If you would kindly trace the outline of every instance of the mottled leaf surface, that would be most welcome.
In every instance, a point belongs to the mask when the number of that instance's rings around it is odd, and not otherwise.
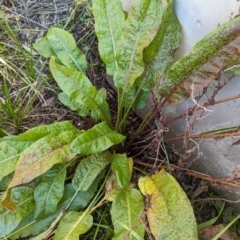
[[[55,27],[51,27],[48,31],[45,37],[38,42],[39,43],[34,44],[34,48],[42,55],[47,58],[56,55],[59,60],[67,67],[76,69],[80,71],[85,72],[87,68],[87,63],[84,55],[76,45],[75,41],[73,37],[70,33],[65,30]]]
[[[113,240],[132,239],[136,239],[140,240],[144,239],[144,234],[145,230],[143,222],[144,220],[144,203],[143,198],[140,192],[136,189],[132,189],[126,190],[118,193],[115,197],[112,204],[111,213],[112,220],[114,227],[114,235]]]
[[[0,237],[2,237],[6,236],[10,233],[17,227],[21,220],[29,215],[34,211],[33,190],[30,188],[23,186],[25,187],[19,187],[12,189],[12,192],[11,199],[16,206],[16,210],[12,211],[6,208],[0,204]]]
[[[0,175],[0,181],[6,176],[14,171],[15,167],[16,164],[19,157],[18,151],[14,148],[10,146],[7,142],[0,142],[0,170],[1,168]]]
[[[5,142],[12,147],[21,152],[22,151],[31,145],[31,144],[40,139],[51,134],[52,135],[57,135],[62,132],[65,131],[72,131],[77,130],[77,128],[73,126],[71,122],[69,121],[65,121],[61,122],[58,122],[51,124],[34,127],[28,130],[27,131],[16,136],[12,135],[13,136],[7,136],[0,139],[0,142]]]
[[[161,12],[158,7],[160,2],[156,0],[138,0],[133,6],[128,15],[128,17],[123,27],[123,32],[120,40],[118,45],[116,58],[118,66],[117,70],[114,75],[114,82],[116,87],[125,89],[124,92],[129,87],[133,85],[136,79],[142,74],[144,70],[143,53],[144,48],[148,46],[155,36],[158,30],[160,23],[161,16]]]
[[[98,114],[98,117],[104,121],[107,121],[111,126],[111,120],[110,111],[107,102],[97,90],[95,86],[93,86],[89,79],[81,72],[74,69],[67,68],[56,63],[52,57],[50,63],[50,69],[52,73],[54,78],[64,93],[68,95],[71,100],[84,105],[90,110],[96,110]]]
[[[184,240],[187,239],[198,239],[196,222],[191,204],[188,199],[186,195],[180,186],[174,178],[169,174],[163,170],[158,173],[150,177],[146,176],[139,179],[139,187],[141,191],[146,197],[146,204],[147,216],[150,229],[152,233],[157,240],[168,239]]]
[[[126,154],[114,154],[111,166],[112,170],[114,170],[115,171],[118,184],[121,188],[126,188],[128,187],[130,183],[131,175],[128,158],[127,158]]]
[[[106,63],[107,73],[112,76],[117,67],[117,64],[115,59],[116,55],[117,47],[117,43],[120,39],[123,27],[125,21],[125,17],[120,0],[113,1],[111,0],[92,0],[92,7],[95,23],[95,30],[98,40],[98,47],[100,55],[105,65]]]
[[[70,151],[70,145],[73,140],[80,134],[80,131],[67,131],[63,132],[57,136],[48,136],[43,138],[39,140],[33,144],[28,148],[21,153],[17,164],[15,170],[14,176],[2,201],[2,204],[6,207],[13,210],[16,208],[15,204],[11,201],[10,197],[11,193],[10,188],[24,183],[28,183],[48,170],[55,164],[60,163],[64,163],[69,161],[76,155]]]
[[[173,0],[163,9],[163,12],[161,24],[156,36],[150,44],[144,51],[144,61],[146,64],[146,68],[144,73],[145,81],[152,81],[152,83],[157,82],[163,77],[164,77],[173,62],[173,57],[174,53],[180,45],[182,35],[181,32],[181,27],[179,22],[174,12],[173,7]],[[144,83],[143,88],[145,90],[151,90],[153,84]]]
[[[72,182],[73,186],[76,191],[86,191],[91,186],[93,182],[103,169],[111,162],[112,158],[112,156],[110,152],[106,151],[98,154],[94,154],[82,160],[81,161],[78,166],[75,172]]]
[[[190,96],[194,92],[202,90],[206,86],[213,80],[225,69],[237,64],[240,58],[240,17],[237,17],[220,26],[209,34],[202,40],[196,44],[193,48],[173,65],[165,78],[164,83],[160,88],[160,93],[163,97],[167,96],[169,101],[175,101],[175,99],[179,99]]]
[[[75,139],[71,145],[71,149],[74,153],[83,154],[90,154],[100,152],[105,150],[114,145],[116,145],[122,142],[125,138],[126,137],[109,128],[107,124],[103,122],[96,125],[90,129],[85,132]]]
[[[76,212],[72,211],[67,213],[60,222],[60,223],[55,233],[53,240],[78,240],[80,235],[81,235],[88,231],[91,227],[93,222],[93,218],[92,217],[89,213],[85,212]]]
[[[83,117],[87,116],[89,114],[89,110],[88,109],[85,105],[81,104],[78,102],[73,100],[66,94],[62,92],[58,94],[58,97],[59,101],[72,110],[78,112],[76,113]]]
[[[40,183],[35,187],[34,192],[34,198],[36,205],[34,215],[35,218],[40,219],[48,216],[51,215],[57,211],[57,206],[64,193],[64,184],[66,176],[66,169],[65,164],[56,164],[41,177]]]

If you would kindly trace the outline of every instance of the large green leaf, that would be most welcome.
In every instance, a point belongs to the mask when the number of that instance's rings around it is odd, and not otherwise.
[[[58,203],[62,197],[64,192],[64,184],[66,176],[66,169],[65,164],[56,164],[41,177],[41,181],[40,182],[36,187],[34,191],[34,198],[36,205],[34,215],[35,218],[40,219],[48,216],[56,212]]]
[[[154,85],[158,85],[161,78],[165,76],[166,73],[172,65],[174,53],[179,46],[181,41],[181,27],[179,22],[174,12],[173,7],[173,1],[172,1],[164,7],[163,12],[161,24],[156,36],[150,44],[144,51],[143,55],[146,66],[144,71],[142,75],[136,80],[136,84],[141,90],[137,98],[134,103],[134,109],[140,109],[144,107],[149,99],[149,96]]]
[[[34,48],[41,54],[45,57],[49,57],[55,55],[56,55],[59,60],[67,67],[76,69],[80,71],[85,72],[87,68],[87,63],[84,55],[77,47],[74,39],[72,35],[68,32],[62,29],[54,27],[53,27],[48,30],[46,37],[41,40],[38,43],[34,44]]]
[[[11,211],[0,204],[0,237],[2,237],[6,236],[10,233],[17,227],[21,220],[29,215],[34,211],[33,190],[30,188],[23,186],[25,187],[18,187],[13,189],[12,192],[11,200],[16,204],[17,208],[15,211]]]
[[[0,170],[1,168],[0,175],[0,181],[6,176],[13,172],[15,170],[15,166],[19,157],[18,151],[14,148],[10,146],[7,142],[0,142]]]
[[[191,204],[188,199],[186,195],[177,182],[172,176],[163,170],[158,173],[150,177],[146,176],[139,179],[139,187],[141,191],[146,197],[147,206],[146,208],[148,221],[151,232],[157,240],[165,240],[171,239],[182,240],[189,239],[193,240],[198,239],[196,222]]]
[[[72,181],[73,186],[76,191],[86,191],[92,184],[95,179],[106,166],[111,162],[112,158],[112,156],[110,152],[106,151],[98,154],[91,155],[80,162],[75,172],[75,174]]]
[[[33,214],[26,218],[22,220],[16,229],[10,234],[6,237],[13,239],[26,238],[24,237],[34,236],[46,231],[64,209],[71,203],[71,204],[68,209],[70,211],[78,211],[86,207],[87,205],[94,195],[98,187],[99,182],[103,176],[100,174],[102,176],[97,177],[97,178],[87,191],[83,192],[79,192],[75,196],[76,191],[72,186],[72,184],[67,184],[64,189],[64,193],[62,198],[58,206],[58,211],[54,214],[46,218],[39,220],[34,219],[34,215]]]
[[[124,23],[125,21],[125,17],[120,0],[113,1],[111,0],[92,0],[92,7],[95,23],[95,30],[98,40],[98,47],[100,55],[103,61],[106,65],[107,71],[108,74],[113,76],[114,72],[117,68],[117,64],[115,60],[117,48],[117,42],[119,41],[123,28]]]
[[[100,152],[105,150],[109,148],[114,145],[121,143],[125,138],[126,137],[109,128],[107,124],[103,122],[96,125],[90,129],[85,132],[74,140],[71,145],[71,149],[74,153],[83,154],[90,154]]]
[[[90,81],[83,73],[76,70],[67,68],[56,63],[52,57],[50,63],[50,68],[54,78],[64,93],[68,95],[71,100],[84,105],[90,110],[96,110],[100,119],[107,121],[110,126],[111,124],[111,120],[110,111],[107,102],[92,84]]]
[[[121,188],[126,188],[129,186],[131,177],[131,170],[130,172],[129,162],[127,157],[126,154],[114,154],[111,166],[112,170],[113,170],[116,172],[116,176],[117,180],[118,183]]]
[[[144,61],[146,64],[146,69],[145,74],[146,80],[149,80],[149,77],[152,78],[156,81],[163,77],[169,69],[173,61],[173,57],[174,53],[180,45],[182,35],[181,32],[181,26],[177,17],[174,12],[173,5],[173,1],[172,1],[164,7],[163,12],[161,24],[156,36],[150,44],[144,51]],[[151,89],[151,85],[145,87],[150,90]]]
[[[22,151],[28,147],[34,142],[48,135],[57,135],[62,132],[65,131],[72,131],[77,130],[77,128],[73,126],[71,122],[69,121],[64,121],[62,122],[57,122],[52,124],[39,126],[32,128],[25,132],[16,136],[7,136],[0,139],[0,142],[6,142],[11,146],[16,149],[20,151]]]
[[[112,220],[114,227],[114,235],[113,240],[119,240],[128,239],[130,240],[135,239],[140,240],[144,239],[144,234],[145,230],[144,225],[144,203],[143,198],[140,192],[136,189],[132,189],[127,190],[123,191],[117,194],[114,199],[112,204],[111,213]]]
[[[85,212],[75,212],[71,211],[73,212],[68,212],[63,218],[60,223],[55,233],[53,240],[78,240],[80,235],[84,234],[86,232],[90,229],[93,223],[93,219],[91,215],[89,213]]]
[[[73,140],[79,135],[79,132],[75,130],[76,131],[69,131],[63,132],[57,136],[53,136],[49,135],[39,140],[33,144],[28,148],[21,153],[15,170],[14,176],[11,182],[3,200],[2,203],[4,206],[14,210],[16,207],[10,199],[10,193],[9,189],[20,184],[27,183],[44,173],[48,170],[55,164],[60,163],[64,163],[69,161],[76,155],[70,151],[70,145]]]
[[[85,105],[81,104],[80,103],[73,100],[66,94],[62,92],[58,94],[58,99],[66,106],[72,110],[77,112],[79,115],[84,117],[88,115],[89,114],[89,110],[88,109]]]
[[[133,85],[136,79],[143,73],[144,69],[143,55],[143,51],[151,42],[154,38],[158,30],[160,24],[162,12],[160,6],[161,6],[160,1],[156,0],[138,0],[132,8],[125,23],[123,27],[123,33],[118,45],[116,58],[118,66],[117,70],[114,75],[114,82],[116,87],[123,88],[125,92],[129,87]]]
[[[175,99],[179,99],[190,96],[194,92],[201,90],[219,75],[223,70],[239,63],[240,55],[240,51],[238,51],[240,44],[240,17],[237,17],[220,26],[195,45],[190,51],[181,58],[173,65],[165,78],[164,83],[160,88],[160,93],[163,97],[167,97],[169,101],[174,101]]]

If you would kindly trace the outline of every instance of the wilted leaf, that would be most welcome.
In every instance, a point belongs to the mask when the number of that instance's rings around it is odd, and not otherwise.
[[[58,203],[62,197],[64,192],[64,184],[66,176],[66,169],[65,164],[56,164],[42,176],[41,175],[41,180],[39,184],[35,187],[34,194],[34,198],[36,205],[34,215],[35,218],[40,219],[48,216],[51,215],[57,211],[57,207]]]
[[[21,220],[29,215],[34,211],[33,190],[30,188],[23,186],[25,187],[19,187],[12,189],[12,193],[11,198],[12,202],[16,205],[16,209],[15,211],[11,211],[0,204],[0,237],[4,237],[8,235],[10,233],[17,227]]]
[[[10,209],[14,210],[15,208],[10,199],[10,193],[9,189],[20,184],[27,183],[44,173],[48,170],[55,164],[60,163],[64,163],[69,161],[76,155],[70,151],[70,144],[76,137],[80,133],[77,131],[68,131],[62,133],[57,136],[52,136],[50,135],[37,141],[28,148],[21,153],[16,168],[14,176],[9,186],[8,190],[5,194],[2,204]]]
[[[92,0],[92,7],[95,23],[95,30],[98,40],[98,47],[100,55],[104,63],[106,64],[107,73],[112,76],[117,67],[117,64],[115,60],[117,48],[117,43],[119,40],[122,32],[124,21],[125,23],[125,17],[120,0],[113,1],[111,0]]]
[[[155,238],[160,240],[169,239],[176,239],[180,240],[191,239],[198,239],[196,222],[193,211],[192,207],[186,195],[177,182],[172,176],[163,170],[158,173],[150,177],[146,176],[139,179],[139,187],[141,191],[146,197],[146,202],[147,216],[150,229]]]
[[[80,162],[75,172],[72,182],[73,186],[76,191],[86,191],[92,184],[95,179],[106,166],[111,162],[112,158],[112,156],[110,152],[106,151],[98,154],[91,155]]]
[[[195,45],[192,49],[175,63],[170,70],[165,78],[164,83],[159,89],[161,96],[165,97],[167,96],[169,101],[174,101],[183,97],[189,96],[193,93],[201,90],[217,77],[221,71],[239,63],[240,55],[240,17],[237,17],[220,26],[209,34],[202,40]]]
[[[18,160],[19,156],[18,151],[14,148],[7,144],[9,143],[5,142],[0,142],[0,170],[1,168],[0,175],[0,181],[6,176],[13,172],[15,170],[15,166]]]
[[[109,128],[107,124],[103,122],[96,125],[90,129],[85,132],[74,140],[71,145],[71,149],[74,153],[83,154],[90,154],[100,152],[105,150],[111,147],[111,146],[116,145],[122,142],[125,138],[126,137]]]
[[[52,57],[50,60],[50,69],[54,78],[64,93],[73,101],[86,106],[90,110],[96,110],[98,114],[98,118],[108,122],[111,127],[111,118],[110,111],[108,105],[106,101],[97,90],[95,86],[93,86],[89,79],[81,72],[74,69],[67,68],[56,63]]]
[[[111,214],[112,220],[114,227],[114,235],[113,240],[134,239],[140,240],[144,239],[145,228],[143,223],[144,219],[144,205],[143,198],[140,192],[136,189],[132,189],[126,190],[118,193],[113,201],[111,210]]]
[[[114,75],[114,82],[116,87],[124,89],[124,92],[130,87],[134,84],[135,80],[143,73],[144,69],[143,55],[143,51],[151,42],[154,38],[158,30],[160,24],[161,16],[161,9],[159,9],[159,5],[160,1],[156,0],[140,0],[135,3],[130,11],[127,19],[123,27],[123,33],[117,47],[117,54],[116,58],[118,65],[117,70]]]
[[[92,217],[89,213],[85,212],[75,212],[71,211],[73,212],[68,212],[63,218],[60,223],[55,233],[53,240],[78,240],[80,235],[81,235],[88,231],[91,227],[93,222],[93,218]]]
[[[117,173],[116,174],[118,185],[122,188],[126,188],[128,187],[130,183],[131,175],[128,158],[127,158],[126,154],[114,154],[111,166],[112,170],[113,170]]]
[[[77,112],[79,115],[84,117],[88,115],[89,114],[89,110],[88,109],[85,105],[81,104],[80,103],[73,100],[66,94],[62,92],[58,94],[58,99],[66,106],[72,110]]]
[[[118,193],[122,191],[122,187],[121,189],[117,182],[116,175],[113,171],[112,173],[108,179],[107,180],[105,186],[105,196],[104,198],[109,201],[113,201],[115,197]]]

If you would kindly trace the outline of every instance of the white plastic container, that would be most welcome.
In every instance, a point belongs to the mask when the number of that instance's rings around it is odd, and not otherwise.
[[[183,55],[199,41],[220,24],[224,23],[239,14],[240,6],[240,1],[234,0],[214,0],[210,1],[188,0],[175,0],[175,8],[176,14],[182,26],[183,37],[181,45],[175,55],[175,61]],[[195,149],[188,160],[192,161],[191,167],[197,171],[207,174],[214,178],[225,178],[230,175],[237,181],[240,176],[240,143],[237,142],[240,137],[230,137],[232,138],[212,139],[205,139],[200,141],[194,140],[190,140],[187,146],[188,150]],[[240,125],[240,99],[208,107],[203,116],[205,117],[195,123],[191,134],[223,128]],[[166,135],[166,139],[172,138],[184,133],[193,118],[200,115],[200,111],[189,119],[182,118],[174,122],[169,125],[169,131]],[[221,89],[215,98],[217,100],[240,94],[240,77],[234,77]],[[176,107],[166,107],[163,111],[165,120],[168,120],[185,112],[190,107],[195,103],[189,98],[180,105]],[[220,186],[215,189],[224,197],[232,200],[236,200],[240,199],[240,189]],[[185,152],[184,141],[182,139],[168,142],[177,152]],[[128,10],[136,0],[121,0],[125,10]],[[212,94],[216,80],[209,85],[207,92],[204,96],[205,100]],[[147,106],[144,110],[138,113],[143,117],[145,113],[150,109]],[[232,175],[234,171],[236,174],[239,168],[239,174]],[[240,210],[240,203],[235,206]],[[222,81],[227,77],[224,74]]]

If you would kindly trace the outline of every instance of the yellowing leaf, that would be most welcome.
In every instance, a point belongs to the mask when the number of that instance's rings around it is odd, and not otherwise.
[[[122,191],[117,194],[114,199],[112,204],[111,213],[112,220],[114,227],[114,235],[113,240],[120,240],[127,239],[131,240],[135,239],[140,240],[144,239],[144,234],[145,230],[143,222],[144,220],[144,205],[143,198],[140,192],[136,189],[131,189]]]
[[[197,232],[197,226],[192,207],[186,195],[177,182],[172,176],[163,170],[158,173],[150,177],[146,176],[139,179],[139,187],[141,191],[146,197],[146,208],[148,221],[150,229],[156,240],[166,240],[170,239],[183,240],[187,239],[196,240],[198,239]]]
[[[193,93],[201,90],[219,75],[222,71],[239,63],[240,55],[239,46],[240,48],[240,33],[239,29],[240,25],[240,18],[239,16],[222,25],[210,33],[200,41],[188,52],[176,62],[173,65],[165,77],[164,82],[160,87],[160,93],[162,97],[168,97],[168,100],[178,103],[176,100],[182,99],[182,97],[188,97]]]
[[[12,189],[12,193],[11,200],[16,206],[16,210],[12,211],[6,208],[0,204],[0,237],[2,237],[6,236],[10,233],[17,227],[21,220],[29,215],[34,211],[33,190],[30,188],[23,186],[25,187],[19,187]]]
[[[67,215],[63,217],[55,233],[53,240],[79,240],[79,236],[83,234],[88,231],[91,227],[93,222],[93,218],[92,217],[89,213],[85,212],[72,212],[74,211],[67,213]]]
[[[50,135],[37,141],[28,148],[22,152],[19,158],[14,175],[2,202],[3,205],[11,209],[15,208],[13,203],[11,202],[10,197],[11,192],[8,190],[11,188],[18,185],[29,182],[44,173],[48,170],[55,164],[60,163],[64,163],[69,161],[76,155],[70,151],[70,144],[76,137],[80,133],[77,131],[68,131],[62,133],[57,136],[52,136]]]

